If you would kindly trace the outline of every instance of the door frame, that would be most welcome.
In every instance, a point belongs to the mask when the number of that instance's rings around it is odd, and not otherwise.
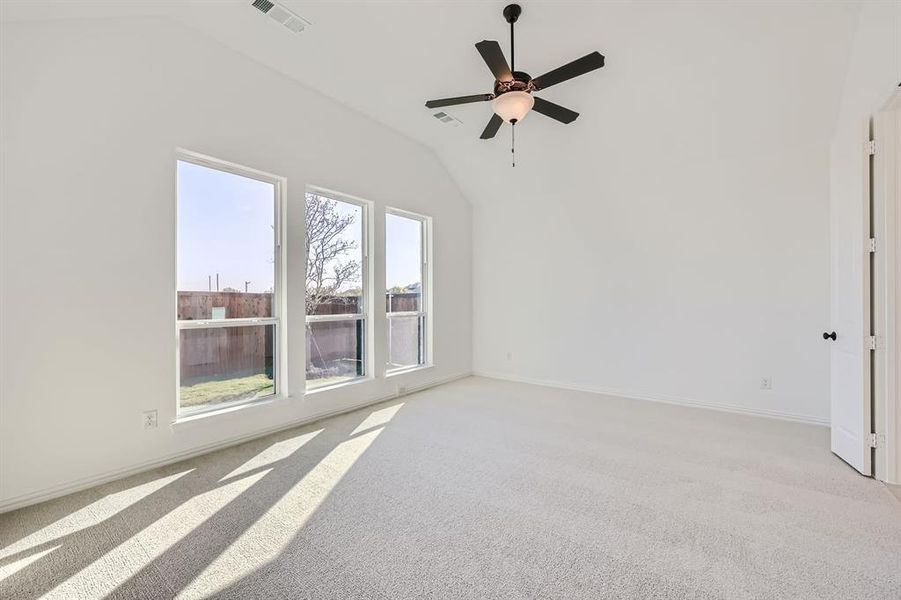
[[[876,350],[872,352],[872,430],[876,435],[876,447],[873,452],[873,474],[875,478],[891,483],[901,483],[901,370],[901,319],[897,316],[901,306],[901,88],[897,88],[894,93],[872,120],[872,130],[876,148],[873,155],[872,186],[873,234],[876,240],[876,250],[872,255],[872,305],[876,339]]]

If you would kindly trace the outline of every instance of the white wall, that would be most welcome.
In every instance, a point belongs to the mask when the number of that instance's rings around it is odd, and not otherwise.
[[[567,126],[530,114],[516,130],[516,169],[509,168],[509,130],[473,161],[447,160],[474,206],[474,367],[476,372],[643,398],[709,406],[826,424],[829,419],[829,361],[822,333],[829,325],[829,145],[858,8],[851,4],[761,3],[640,3],[616,21],[595,17],[601,35],[577,41],[608,56],[605,68],[543,92],[546,98],[581,112],[578,120]],[[461,173],[480,168],[480,179],[465,183]],[[772,390],[761,390],[763,377],[772,377]]]
[[[2,398],[0,414],[0,509],[100,477],[394,393],[397,383],[415,387],[471,371],[471,209],[430,150],[184,27],[163,20],[134,18],[2,25]],[[288,334],[290,398],[171,427],[175,414],[175,190],[174,151],[178,146],[288,177]],[[387,205],[434,216],[434,369],[388,379],[381,378],[332,392],[303,396],[303,191],[311,183],[375,201],[377,214]],[[384,317],[376,320],[376,365],[384,364]],[[140,412],[157,408],[161,425],[157,430],[142,430]],[[376,245],[383,244],[382,219],[376,219]],[[384,265],[375,264],[374,281],[384,282]]]
[[[717,406],[824,422],[828,419],[828,367],[826,349],[819,335],[828,320],[828,246],[827,157],[825,144],[717,159],[712,157],[680,164],[659,162],[599,168],[605,175],[561,184],[559,194],[546,197],[524,194],[511,200],[478,206],[475,211],[475,370],[479,372],[637,397]],[[760,390],[760,378],[773,377],[773,390]]]
[[[867,121],[885,105],[901,81],[901,4],[889,2],[871,2],[863,5],[857,25],[843,87],[841,102],[830,149],[830,201],[833,273],[832,314],[833,328],[838,332],[865,332],[862,281],[864,259],[864,214],[862,207],[865,182],[862,142]],[[857,383],[844,388],[847,393],[834,393],[832,397],[832,412],[842,426],[863,420],[863,347],[857,335],[846,335],[844,352],[833,352],[832,371],[844,379]],[[842,290],[859,290],[853,296]],[[869,422],[864,426],[869,433]]]

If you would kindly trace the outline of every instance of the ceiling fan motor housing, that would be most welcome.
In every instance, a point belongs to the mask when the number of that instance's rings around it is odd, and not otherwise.
[[[505,82],[501,81],[495,81],[494,90],[495,96],[512,91],[524,91],[530,93],[535,90],[531,78],[527,73],[519,71],[512,72],[513,80]]]

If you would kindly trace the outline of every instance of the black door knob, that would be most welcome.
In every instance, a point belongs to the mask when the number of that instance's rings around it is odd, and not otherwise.
[[[830,339],[834,341],[836,340],[837,336],[835,330],[830,333],[823,332],[823,339],[826,340]]]

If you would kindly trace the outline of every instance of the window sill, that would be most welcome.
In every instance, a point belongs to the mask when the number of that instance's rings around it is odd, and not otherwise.
[[[177,417],[171,424],[176,427],[198,422],[210,417],[218,416],[245,410],[246,409],[271,405],[287,398],[286,396],[278,395],[270,395],[247,402],[223,407],[218,409],[213,409],[189,413]]]
[[[407,367],[386,372],[386,378],[389,378],[410,373],[432,369],[435,365],[431,363],[427,363],[429,364],[418,365],[410,367]]]
[[[305,390],[305,396],[313,395],[322,392],[334,390],[367,382],[375,380],[372,376],[362,376],[349,380]]]

